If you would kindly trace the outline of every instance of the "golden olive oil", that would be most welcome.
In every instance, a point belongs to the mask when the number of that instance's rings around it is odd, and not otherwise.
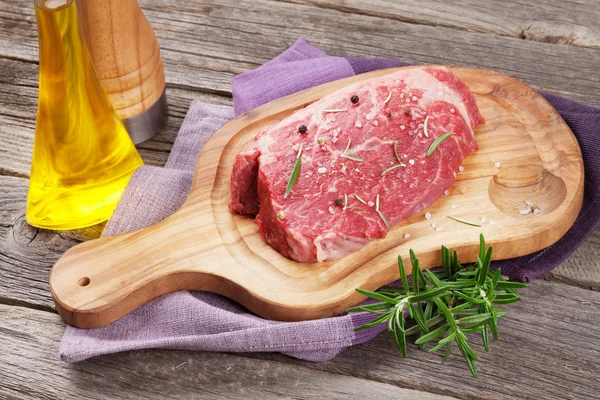
[[[117,115],[97,77],[78,23],[76,0],[34,0],[39,33],[39,98],[27,210],[27,222],[36,227],[59,230],[82,228],[107,220],[111,214],[133,172],[143,163],[121,121]]]

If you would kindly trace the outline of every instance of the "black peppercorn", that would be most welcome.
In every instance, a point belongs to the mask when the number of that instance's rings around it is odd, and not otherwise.
[[[342,198],[339,198],[335,200],[335,204],[338,206],[342,206],[344,201],[343,200]]]
[[[409,109],[408,108],[405,112],[406,115],[411,115],[411,110]]]
[[[357,95],[353,95],[350,99],[353,104],[357,104],[359,101],[359,97]]]
[[[387,115],[387,116],[389,119],[392,115],[391,111],[388,111],[386,115]]]
[[[301,125],[298,129],[299,133],[304,134],[307,132],[307,127],[305,125]]]

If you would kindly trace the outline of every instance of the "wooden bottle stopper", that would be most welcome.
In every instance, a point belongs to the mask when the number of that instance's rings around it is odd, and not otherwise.
[[[166,106],[164,69],[155,33],[136,0],[85,0],[77,2],[80,24],[93,62],[98,76],[118,114],[122,118],[129,133],[135,143],[139,143],[149,139],[163,127],[166,121],[165,110]]]

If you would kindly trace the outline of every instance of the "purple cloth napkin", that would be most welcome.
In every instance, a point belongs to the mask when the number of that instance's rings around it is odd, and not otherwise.
[[[266,320],[256,316],[234,302],[215,294],[193,291],[169,294],[156,299],[112,324],[98,329],[78,329],[67,325],[60,349],[60,357],[67,362],[78,362],[97,355],[137,349],[159,348],[238,352],[279,352],[305,360],[324,361],[332,358],[347,347],[370,340],[385,328],[378,327],[354,333],[354,329],[372,318],[367,314],[356,314],[318,320],[292,323]],[[192,104],[179,133],[165,168],[142,167],[134,174],[103,235],[112,235],[139,229],[158,222],[179,208],[188,194],[196,160],[203,145],[211,134],[232,117],[265,103],[309,87],[372,70],[407,65],[397,60],[331,57],[301,39],[281,55],[257,69],[236,77],[232,83],[235,115],[230,107],[206,104],[196,101]],[[583,153],[586,175],[584,202],[582,210],[574,225],[560,241],[544,250],[531,255],[493,263],[514,279],[530,281],[564,261],[600,223],[600,110],[551,95],[544,95],[560,113],[576,135]]]

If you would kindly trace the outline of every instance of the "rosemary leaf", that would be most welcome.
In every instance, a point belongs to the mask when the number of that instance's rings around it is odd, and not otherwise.
[[[350,149],[351,143],[351,139],[349,139],[348,143],[345,150],[341,155],[341,157],[342,157],[356,161],[360,162],[364,162],[364,159],[360,157],[349,155],[348,153]]]
[[[301,157],[303,149],[303,148],[302,144],[301,144],[298,152],[295,165],[291,175],[288,181],[288,182],[284,196],[286,199],[291,192],[291,191],[299,175],[301,168]]]
[[[424,133],[425,137],[429,138],[428,131],[428,121],[430,116],[429,115],[425,118],[424,125]]]
[[[449,137],[455,134],[454,132],[449,132],[445,134],[438,137],[431,145],[429,149],[426,154],[426,158],[427,157],[431,156],[438,146],[445,140]]]
[[[342,108],[344,109],[327,109],[321,111],[324,113],[336,113],[343,112],[347,111],[347,108]]]
[[[458,217],[451,215],[447,217],[450,218],[458,222],[469,225],[479,227],[482,225],[475,222],[474,222]]]
[[[387,98],[386,99],[383,104],[387,104],[391,99],[392,95],[392,91],[390,89],[390,91]]]
[[[383,176],[389,172],[397,168],[405,166],[402,164],[396,164],[384,170],[381,174],[381,176]]]
[[[394,142],[393,147],[395,157],[399,164],[404,166],[404,164],[402,162],[397,150],[397,142]]]
[[[367,204],[366,201],[365,201],[356,194],[354,194],[354,197],[359,201],[364,204]]]

